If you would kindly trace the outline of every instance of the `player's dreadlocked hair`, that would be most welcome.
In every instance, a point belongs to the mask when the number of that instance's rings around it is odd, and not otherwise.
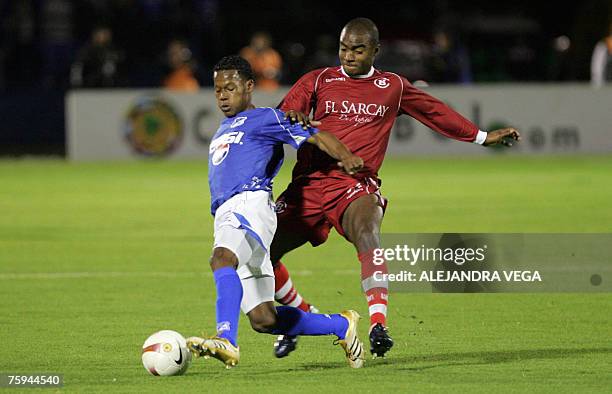
[[[213,70],[214,72],[224,70],[237,70],[239,74],[243,76],[247,80],[254,80],[255,78],[251,66],[248,61],[241,57],[236,55],[229,56],[225,56],[215,65]]]

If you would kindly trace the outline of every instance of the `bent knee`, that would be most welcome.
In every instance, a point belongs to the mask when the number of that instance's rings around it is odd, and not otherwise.
[[[226,266],[236,267],[238,264],[238,260],[235,254],[230,250],[226,248],[222,247],[218,247],[213,250],[213,253],[210,259],[210,264],[213,269],[217,269]]]
[[[250,318],[250,323],[252,328],[256,331],[260,333],[271,333],[276,325],[276,315],[272,314],[267,314],[258,316]]]

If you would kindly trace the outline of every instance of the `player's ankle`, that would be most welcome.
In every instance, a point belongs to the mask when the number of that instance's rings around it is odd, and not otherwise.
[[[370,321],[371,327],[370,325],[370,330],[377,324],[381,324],[382,326],[386,326],[386,316],[383,315],[379,313],[376,313],[370,316]]]

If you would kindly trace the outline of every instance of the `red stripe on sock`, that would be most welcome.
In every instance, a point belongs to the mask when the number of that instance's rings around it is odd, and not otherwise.
[[[373,288],[366,292],[366,296],[369,307],[373,305],[381,304],[387,306],[388,304],[388,293],[387,289],[383,288]],[[386,311],[385,313],[378,311],[370,315],[370,323],[373,324],[379,323],[386,326]]]
[[[275,292],[277,292],[286,284],[290,277],[290,276],[286,268],[282,262],[278,261],[278,263],[274,266],[275,284]],[[292,287],[285,297],[276,301],[283,305],[287,305],[293,301],[297,296],[299,294],[293,285]],[[302,296],[302,301],[298,308],[305,312],[310,312],[310,303],[309,305]]]
[[[283,263],[279,261],[275,267],[274,265],[275,285],[275,292],[279,291],[286,283],[289,279],[289,274],[286,268]]]
[[[374,314],[370,316],[370,325],[380,324],[379,323],[384,326],[386,326],[386,317],[384,314],[380,313],[374,313]]]
[[[293,286],[289,292],[288,292],[286,296],[281,299],[277,300],[280,303],[284,305],[287,305],[293,301],[297,296],[297,292]]]
[[[296,307],[298,308],[305,312],[310,312],[310,304],[308,304],[302,297],[302,302]]]
[[[370,250],[368,251],[359,253],[358,258],[361,264],[361,276],[362,280],[373,275],[376,272],[388,273],[387,267],[386,263],[382,257],[374,253],[374,250]]]
[[[376,271],[384,274],[388,273],[386,262],[376,253],[374,249],[357,254],[361,265],[361,279],[363,280],[373,276]],[[388,305],[388,289],[385,287],[374,287],[365,292],[366,299],[369,307],[377,304]],[[378,323],[386,325],[386,313],[380,312],[376,312],[369,316],[371,324],[376,324]]]

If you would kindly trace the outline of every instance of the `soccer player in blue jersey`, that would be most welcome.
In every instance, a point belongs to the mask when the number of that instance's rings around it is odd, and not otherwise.
[[[214,86],[218,106],[225,116],[213,138],[209,150],[209,183],[211,195],[211,211],[214,216],[214,246],[210,262],[217,290],[216,313],[217,335],[211,338],[189,337],[187,342],[191,352],[197,357],[201,356],[217,358],[229,368],[239,363],[239,348],[236,342],[240,308],[247,315],[254,330],[275,335],[336,335],[352,368],[363,366],[364,356],[363,346],[357,335],[358,313],[350,310],[334,315],[306,313],[295,307],[285,306],[274,307],[274,275],[269,253],[277,222],[272,195],[272,181],[283,163],[283,145],[287,144],[297,149],[304,143],[312,143],[338,161],[338,165],[351,175],[362,169],[363,162],[333,135],[313,128],[303,129],[300,124],[291,125],[279,109],[254,107],[251,102],[255,81],[249,62],[238,56],[229,56],[221,59],[214,68]]]

